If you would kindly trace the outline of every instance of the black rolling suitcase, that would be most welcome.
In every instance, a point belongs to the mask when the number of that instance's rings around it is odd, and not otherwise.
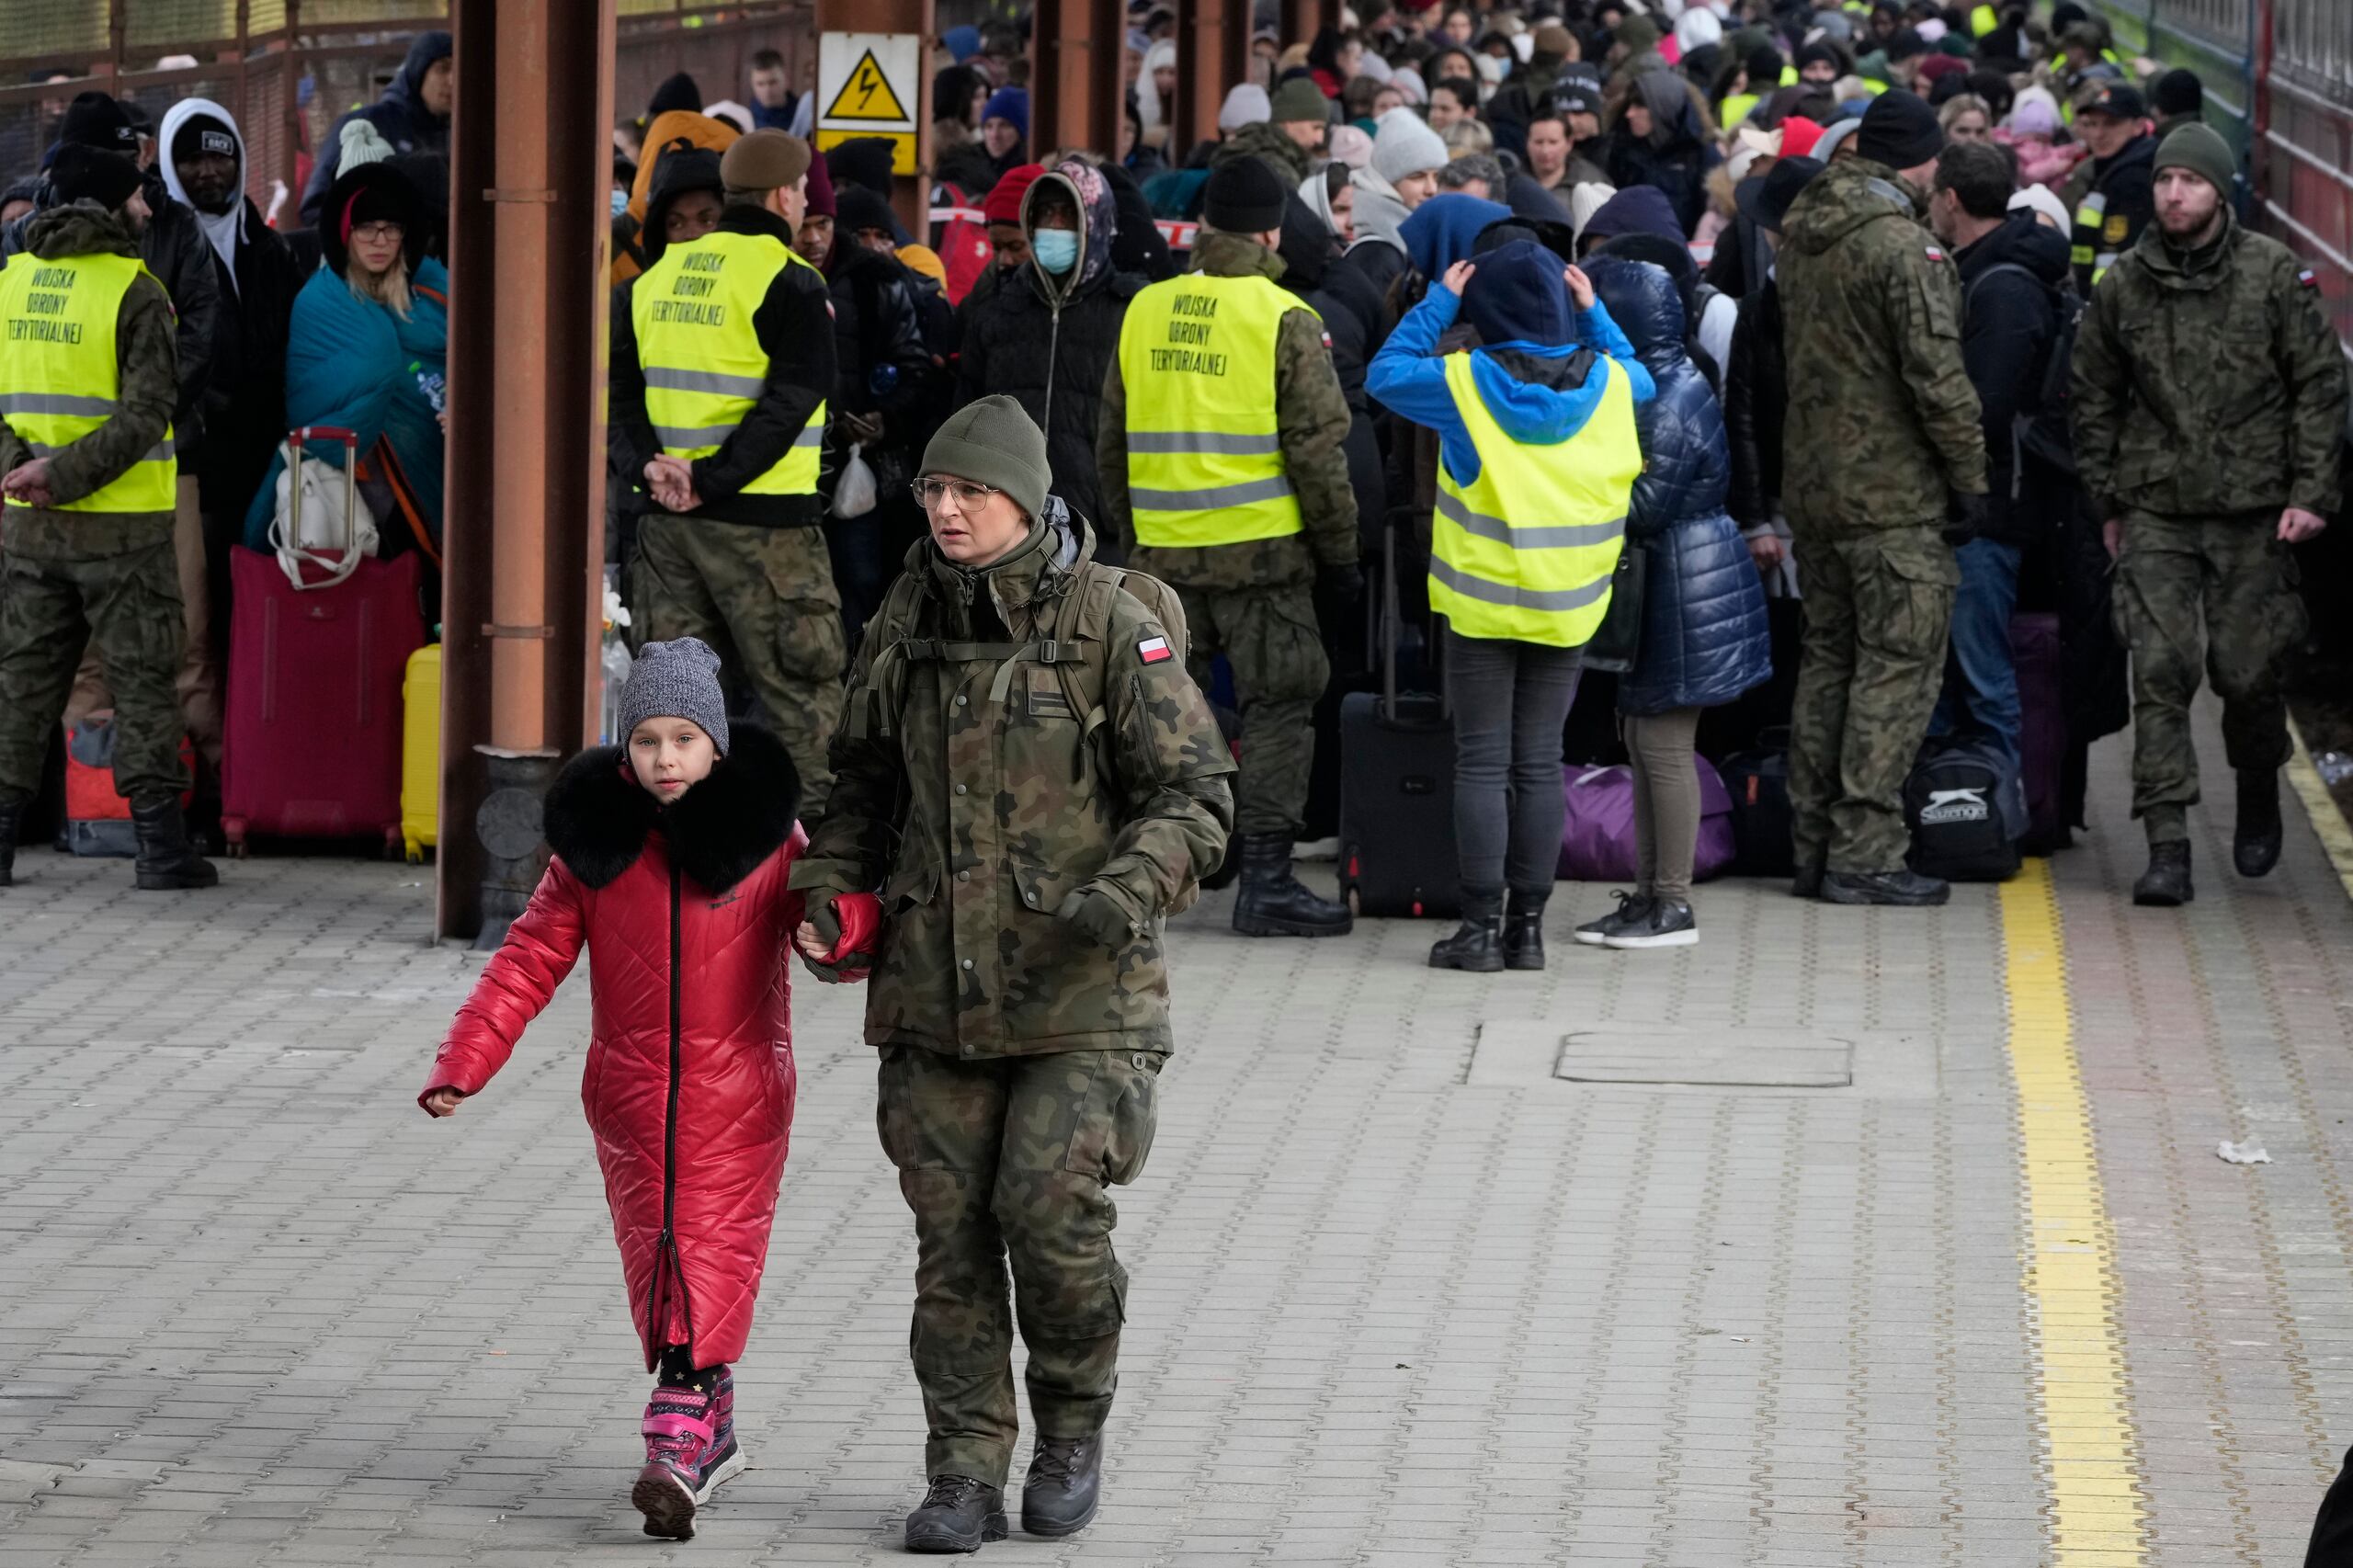
[[[1342,701],[1339,724],[1341,760],[1339,833],[1341,894],[1355,913],[1370,917],[1452,917],[1459,913],[1459,870],[1453,834],[1454,734],[1450,715],[1441,693],[1399,693],[1396,682],[1399,615],[1393,530],[1384,535],[1381,614],[1378,618],[1383,682],[1379,692],[1350,693]]]

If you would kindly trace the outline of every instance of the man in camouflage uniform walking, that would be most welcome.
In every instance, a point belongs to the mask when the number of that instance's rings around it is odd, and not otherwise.
[[[1804,598],[1804,640],[1791,728],[1790,783],[1800,894],[1837,903],[1915,905],[1945,903],[1947,884],[1908,870],[1901,793],[1939,692],[1958,572],[1952,547],[1982,518],[1988,474],[1977,397],[1963,363],[1957,267],[1922,224],[1942,137],[1933,112],[1914,94],[1892,90],[1873,101],[1857,134],[1858,157],[1831,165],[1790,205],[1779,264],[1790,388],[1784,492]]]
[[[96,646],[113,686],[119,733],[114,763],[115,788],[130,801],[137,842],[135,886],[151,892],[214,886],[218,872],[188,845],[180,802],[190,778],[179,755],[183,726],[175,684],[186,636],[174,541],[176,471],[170,422],[178,393],[175,316],[164,286],[140,264],[138,236],[147,213],[136,165],[125,155],[71,143],[59,149],[50,173],[59,202],[30,220],[25,245],[0,272],[0,887],[10,885],[22,811],[34,793],[85,643]]]
[[[1232,757],[1186,662],[1181,616],[1160,584],[1094,563],[1092,536],[1050,492],[1045,437],[1011,397],[988,396],[952,415],[926,449],[918,483],[934,536],[915,545],[866,636],[852,671],[829,801],[792,877],[813,914],[796,939],[822,977],[852,980],[872,966],[865,1038],[881,1051],[878,1129],[915,1221],[919,1250],[911,1352],[926,1410],[928,1494],[906,1522],[910,1551],[970,1551],[1006,1533],[1002,1495],[1019,1426],[1009,1357],[1017,1320],[1029,1352],[1027,1380],[1037,1441],[1022,1499],[1024,1529],[1044,1537],[1074,1534],[1094,1517],[1128,1280],[1109,1244],[1117,1211],[1106,1187],[1139,1176],[1153,1141],[1156,1077],[1172,1045],[1161,919],[1192,902],[1201,869],[1218,864],[1232,821]]]
[[[2338,502],[2337,464],[2347,399],[2343,357],[2321,305],[2315,278],[2283,244],[2242,228],[2226,201],[2236,162],[2217,132],[2195,122],[2170,131],[2155,155],[2156,221],[2094,290],[2073,359],[2073,427],[2082,481],[2102,509],[2109,550],[2117,558],[2116,619],[2131,653],[2134,701],[2133,812],[2143,821],[2151,864],[2133,890],[2138,904],[2177,906],[2193,896],[2186,810],[2201,798],[2188,712],[2204,668],[2222,699],[2225,753],[2237,776],[2234,864],[2243,876],[2262,877],[2275,865],[2283,840],[2277,776],[2291,752],[2279,663],[2307,629],[2290,547],[2320,533]]]
[[[1361,593],[1356,503],[1342,447],[1351,419],[1317,313],[1274,282],[1285,267],[1275,248],[1290,188],[1264,162],[1245,156],[1215,168],[1206,187],[1205,227],[1192,254],[1194,273],[1146,288],[1131,301],[1101,403],[1097,453],[1107,525],[1131,544],[1130,562],[1176,588],[1192,632],[1195,680],[1206,686],[1214,655],[1226,654],[1242,707],[1245,734],[1235,810],[1242,882],[1232,922],[1245,935],[1319,937],[1349,931],[1349,911],[1302,886],[1290,870],[1294,837],[1303,819],[1314,745],[1312,713],[1331,676],[1318,618],[1331,620]]]

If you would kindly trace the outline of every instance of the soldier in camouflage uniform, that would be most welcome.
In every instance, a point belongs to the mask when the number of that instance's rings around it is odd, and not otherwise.
[[[1159,337],[1232,329],[1247,340],[1252,330],[1233,319],[1251,299],[1201,290],[1202,298],[1223,300],[1222,315],[1169,320],[1171,296],[1187,302],[1188,278],[1154,284],[1131,301],[1101,401],[1097,453],[1106,525],[1130,545],[1130,562],[1176,588],[1192,634],[1195,680],[1206,686],[1212,659],[1223,652],[1233,671],[1245,730],[1234,812],[1243,881],[1232,922],[1245,935],[1313,937],[1347,933],[1352,922],[1346,907],[1313,893],[1291,874],[1292,840],[1303,819],[1315,741],[1311,718],[1331,676],[1318,616],[1331,621],[1362,592],[1356,502],[1342,446],[1351,419],[1318,315],[1294,296],[1283,295],[1279,317],[1270,307],[1272,384],[1221,386],[1225,414],[1235,426],[1260,424],[1271,403],[1272,435],[1213,429],[1190,434],[1202,474],[1239,452],[1267,463],[1274,477],[1194,494],[1256,495],[1256,506],[1289,508],[1284,522],[1245,528],[1239,540],[1184,546],[1159,542],[1136,517],[1138,491],[1165,495],[1132,482],[1131,464],[1186,438],[1151,424],[1194,377],[1181,369],[1154,375],[1152,386],[1135,385],[1135,363],[1168,355]],[[1272,281],[1285,270],[1275,247],[1290,187],[1264,162],[1243,157],[1215,168],[1207,186],[1206,226],[1192,253],[1193,277]],[[1268,344],[1212,338],[1189,359],[1214,364],[1267,358]],[[1212,533],[1243,510],[1209,498],[1196,528]]]
[[[2227,759],[2237,773],[2234,865],[2243,876],[2262,877],[2276,862],[2282,841],[2277,773],[2291,753],[2279,663],[2307,629],[2289,547],[2319,533],[2338,503],[2338,456],[2347,400],[2344,363],[2312,274],[2284,245],[2241,227],[2226,201],[2236,162],[2217,132],[2195,122],[2169,131],[2155,157],[2156,221],[2094,290],[2073,358],[2073,426],[2081,478],[2101,510],[2117,569],[2116,619],[2131,652],[2134,700],[2133,811],[2143,822],[2152,858],[2134,890],[2135,903],[2171,907],[2192,897],[2186,809],[2201,798],[2188,713],[2204,668],[2222,699]]]
[[[164,286],[140,265],[138,235],[147,213],[135,165],[123,155],[72,144],[60,149],[51,174],[60,202],[31,219],[25,245],[0,273],[0,467],[6,501],[0,521],[0,888],[10,884],[22,811],[34,793],[85,643],[97,647],[112,683],[119,729],[113,769],[117,790],[130,801],[138,845],[135,886],[151,892],[213,886],[218,873],[189,846],[180,804],[190,779],[179,756],[183,724],[175,686],[186,636],[174,547],[176,463],[170,449],[171,418],[178,393],[175,313]]]
[[[1795,199],[1786,218],[1778,279],[1785,312],[1790,396],[1784,493],[1804,596],[1804,640],[1791,728],[1789,775],[1798,872],[1795,892],[1843,903],[1943,903],[1947,885],[1904,869],[1908,841],[1900,796],[1939,692],[1958,570],[1951,546],[1982,518],[1988,473],[1977,397],[1963,363],[1957,267],[1922,224],[1942,136],[1933,113],[1915,95],[1893,90],[1874,100],[1857,133],[1858,157],[1834,164]]]
[[[798,940],[823,978],[856,978],[872,965],[865,1038],[881,1051],[878,1128],[916,1223],[918,1255],[911,1352],[926,1409],[928,1494],[906,1522],[910,1551],[968,1551],[1006,1533],[1002,1495],[1019,1425],[1009,1356],[1017,1320],[1029,1355],[1027,1377],[1037,1442],[1023,1497],[1023,1528],[1039,1536],[1074,1534],[1094,1517],[1128,1280],[1109,1244],[1117,1211],[1106,1187],[1138,1176],[1153,1142],[1156,1078],[1171,1045],[1162,918],[1192,902],[1200,870],[1218,864],[1231,824],[1231,756],[1188,665],[1175,599],[1156,582],[1094,563],[1092,534],[1049,491],[1045,437],[1012,398],[993,395],[955,413],[927,447],[918,483],[935,536],[916,544],[868,632],[852,670],[830,798],[791,881],[818,913]]]

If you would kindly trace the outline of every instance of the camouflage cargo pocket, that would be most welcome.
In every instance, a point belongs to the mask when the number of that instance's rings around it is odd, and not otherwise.
[[[1110,1185],[1127,1185],[1138,1177],[1144,1169],[1156,1132],[1156,1082],[1165,1058],[1153,1051],[1101,1051],[1083,1115],[1074,1131],[1065,1169],[1075,1174],[1096,1175]]]

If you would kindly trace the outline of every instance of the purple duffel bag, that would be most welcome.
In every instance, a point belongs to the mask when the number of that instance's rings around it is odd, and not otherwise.
[[[1632,883],[1638,875],[1633,780],[1629,766],[1592,767],[1572,764],[1563,768],[1566,815],[1556,876],[1562,880]],[[1722,874],[1732,865],[1735,855],[1730,795],[1711,763],[1696,754],[1693,759],[1700,785],[1702,812],[1694,860],[1694,881],[1705,881]]]

